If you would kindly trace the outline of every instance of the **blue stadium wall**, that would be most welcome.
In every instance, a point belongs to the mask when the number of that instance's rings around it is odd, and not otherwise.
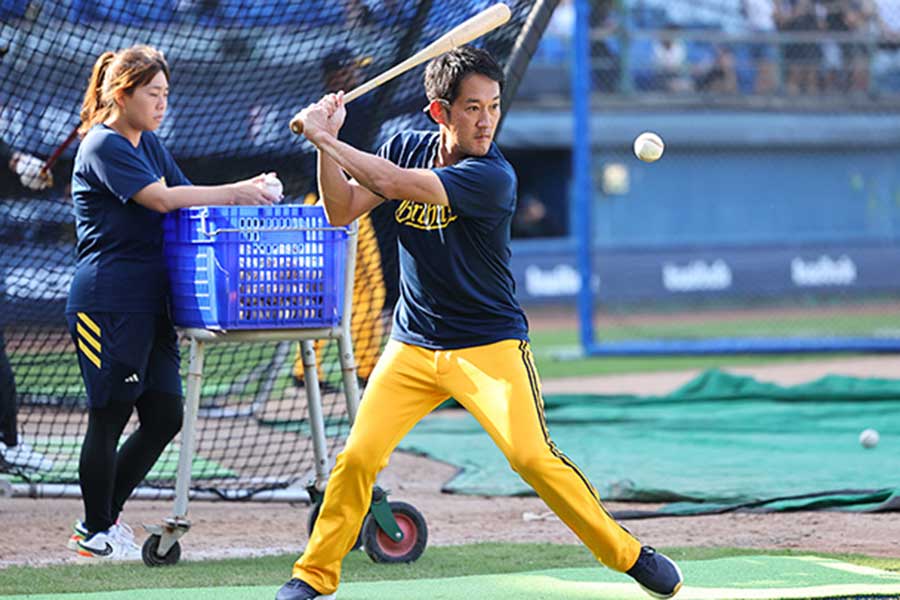
[[[660,304],[703,301],[744,302],[755,300],[787,300],[800,297],[882,297],[900,294],[900,118],[887,114],[711,113],[707,110],[695,113],[594,113],[591,130],[594,149],[593,280],[603,304]],[[579,286],[574,239],[524,240],[514,242],[513,269],[523,303],[573,302]],[[568,147],[572,140],[571,117],[565,113],[513,111],[505,123],[499,142],[512,154]],[[638,161],[630,154],[630,142],[644,130],[658,131],[668,143],[664,159],[649,166]],[[627,171],[629,186],[621,196],[603,193],[601,172],[611,163],[618,163]],[[569,177],[560,177],[558,189],[570,202]]]

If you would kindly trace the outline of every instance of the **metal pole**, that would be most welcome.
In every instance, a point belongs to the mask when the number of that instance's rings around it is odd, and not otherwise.
[[[204,343],[191,337],[189,368],[187,379],[187,392],[183,426],[181,434],[181,442],[175,492],[174,519],[186,519],[188,507],[188,495],[190,487],[192,466],[195,447],[196,419],[198,413],[202,379],[204,352]]]
[[[255,502],[309,502],[310,498],[306,490],[295,486],[255,492],[249,489],[232,489],[224,490],[220,493],[194,490],[189,493],[189,500],[194,501],[232,501],[247,500]],[[79,484],[53,484],[37,483],[33,484],[21,483],[10,485],[13,497],[44,498],[82,498]],[[175,495],[174,490],[170,488],[154,488],[143,486],[135,489],[128,501],[141,500],[159,501],[173,499]]]
[[[359,387],[357,377],[357,366],[352,345],[351,326],[356,263],[359,229],[358,221],[355,221],[348,235],[346,268],[344,290],[343,309],[341,317],[340,336],[338,340],[340,359],[342,370],[345,397],[350,424],[355,422],[359,404]]]
[[[148,532],[159,537],[156,554],[163,558],[178,541],[190,528],[191,524],[187,516],[195,444],[196,422],[199,406],[202,379],[204,348],[204,342],[191,337],[189,368],[187,378],[187,391],[175,488],[175,499],[172,517],[166,520],[162,526],[145,526]]]
[[[329,459],[326,440],[324,420],[316,364],[316,356],[314,344],[311,340],[302,340],[300,344],[304,373],[304,378],[309,416],[309,422],[314,451],[315,463],[315,484],[317,489],[323,491],[328,475],[328,465]]]
[[[575,0],[575,28],[573,40],[572,97],[573,117],[573,205],[576,218],[577,264],[582,279],[578,299],[581,343],[585,354],[594,345],[591,243],[592,209],[590,110],[591,91],[589,21],[589,9],[588,0]]]

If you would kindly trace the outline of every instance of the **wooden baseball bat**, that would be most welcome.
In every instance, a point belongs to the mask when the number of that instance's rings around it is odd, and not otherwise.
[[[437,56],[471,41],[493,30],[507,22],[511,16],[511,12],[507,4],[497,3],[486,9],[457,26],[423,49],[404,61],[355,88],[344,95],[344,102],[348,103],[392,79]],[[298,113],[290,122],[291,131],[299,136],[303,133],[303,123]]]

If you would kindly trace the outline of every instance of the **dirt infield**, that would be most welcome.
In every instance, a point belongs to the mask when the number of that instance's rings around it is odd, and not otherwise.
[[[847,552],[881,556],[899,556],[900,521],[895,514],[867,514],[810,512],[766,515],[742,514],[638,520],[628,521],[626,526],[645,542],[660,546],[708,546],[758,548],[787,548],[826,552]],[[439,493],[440,485],[454,473],[453,467],[404,453],[396,453],[381,482],[393,491],[393,497],[414,504],[427,518],[431,546],[493,541],[577,544],[579,540],[536,498],[501,498],[448,495]],[[247,504],[196,502],[191,505],[193,528],[182,543],[186,560],[301,551],[306,541],[305,525],[308,508],[303,505],[253,503]],[[18,498],[0,502],[0,527],[17,534],[0,538],[0,566],[67,562],[75,560],[65,546],[72,521],[81,513],[80,501],[72,499],[37,500]],[[131,501],[124,517],[132,524],[157,522],[172,510],[169,502]],[[609,503],[608,509],[636,508],[631,504]]]
[[[752,377],[786,386],[801,384],[829,375],[842,375],[852,377],[894,379],[900,377],[900,358],[893,356],[870,356],[872,357],[825,358],[815,361],[746,367],[726,367],[728,372]],[[585,377],[561,378],[543,381],[543,393],[548,394],[570,394],[574,393],[664,395],[687,383],[700,374],[701,370],[683,370],[668,372],[657,372]]]
[[[894,514],[868,514],[821,512],[760,515],[741,514],[628,521],[628,527],[645,542],[660,546],[721,546],[753,548],[788,548],[827,552],[849,552],[883,556],[900,556],[900,519]],[[441,494],[441,485],[455,473],[453,467],[399,451],[383,474],[380,483],[392,490],[394,498],[410,502],[422,511],[428,520],[430,544],[443,545],[491,541],[578,543],[574,536],[555,518],[538,498],[475,497]],[[308,506],[258,503],[247,504],[196,502],[191,505],[192,530],[184,542],[185,558],[193,559],[281,552],[300,552],[306,541],[305,525]],[[82,513],[79,499],[0,499],[0,530],[16,533],[0,537],[0,565],[63,562],[73,560],[65,545],[72,522]],[[899,360],[893,357],[830,359],[796,365],[775,365],[727,369],[786,385],[804,382],[832,372],[852,376],[897,377]],[[589,392],[600,393],[665,393],[691,379],[696,372],[672,372],[545,381],[544,393]],[[170,514],[171,502],[132,501],[123,517],[132,524],[153,523]],[[652,507],[610,503],[610,510]]]

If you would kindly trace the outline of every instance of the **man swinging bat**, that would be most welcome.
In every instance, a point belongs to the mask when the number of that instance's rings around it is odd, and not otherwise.
[[[337,140],[346,114],[344,94],[331,94],[300,112],[295,121],[318,151],[318,184],[330,224],[345,226],[383,202],[393,202],[399,228],[400,298],[395,311],[391,337],[372,374],[345,447],[337,457],[308,547],[294,566],[293,577],[277,592],[277,600],[329,599],[338,588],[342,559],[354,544],[367,511],[377,473],[386,466],[391,453],[411,427],[449,397],[453,397],[478,420],[506,456],[510,464],[606,567],[631,575],[652,597],[671,598],[681,589],[682,575],[673,561],[642,544],[609,515],[587,477],[552,443],[545,420],[539,380],[529,345],[527,320],[515,297],[509,262],[510,226],[516,203],[516,174],[492,140],[501,114],[502,69],[487,52],[463,45],[431,60],[424,73],[429,115],[440,126],[438,131],[404,131],[391,138],[374,156]]]

